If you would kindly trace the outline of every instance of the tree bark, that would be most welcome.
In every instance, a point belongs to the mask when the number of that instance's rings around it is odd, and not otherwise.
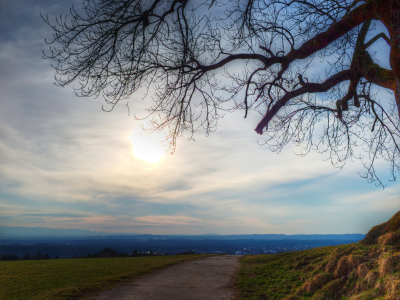
[[[400,119],[400,0],[390,0],[389,5],[382,5],[382,18],[381,20],[385,25],[389,32],[390,36],[391,47],[390,56],[390,64],[393,71],[395,75],[395,80],[393,89],[394,91],[397,106]]]

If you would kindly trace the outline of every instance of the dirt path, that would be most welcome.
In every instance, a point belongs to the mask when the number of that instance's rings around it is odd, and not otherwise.
[[[133,281],[130,285],[119,287],[101,294],[90,299],[92,300],[125,300],[138,299],[145,300],[149,299],[156,300],[196,300],[219,299],[228,300],[235,299],[235,295],[232,289],[233,278],[240,265],[238,257],[225,255],[209,257],[199,260],[191,261],[177,265]]]

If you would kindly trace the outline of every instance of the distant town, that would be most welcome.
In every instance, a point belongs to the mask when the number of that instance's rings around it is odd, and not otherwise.
[[[182,236],[164,235],[148,235],[88,236],[41,236],[32,234],[32,229],[29,237],[22,234],[1,234],[0,239],[0,259],[5,260],[34,259],[60,259],[127,256],[150,255],[204,254],[256,255],[263,254],[275,254],[285,252],[299,251],[319,247],[353,243],[365,238],[363,234],[328,235],[285,235],[281,234],[251,235],[186,235]],[[106,254],[105,249],[111,249],[113,254]]]

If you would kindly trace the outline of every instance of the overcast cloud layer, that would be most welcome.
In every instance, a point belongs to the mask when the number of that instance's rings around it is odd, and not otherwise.
[[[196,143],[181,137],[175,155],[164,155],[159,163],[150,164],[133,156],[132,134],[140,130],[139,124],[121,103],[111,114],[101,111],[102,99],[77,98],[71,86],[63,88],[54,86],[54,71],[47,60],[42,59],[42,50],[49,49],[43,39],[52,35],[38,13],[54,15],[68,10],[74,1],[26,0],[2,0],[0,7],[0,225],[90,229],[111,232],[127,232],[165,234],[198,234],[212,232],[223,234],[264,233],[304,234],[309,233],[366,233],[372,226],[387,221],[399,208],[400,185],[398,181],[389,184],[385,191],[359,177],[358,172],[364,172],[359,163],[350,163],[342,169],[336,169],[321,155],[312,153],[304,158],[293,155],[298,150],[289,147],[279,155],[256,143],[264,141],[253,132],[258,120],[257,114],[244,120],[242,113],[228,114],[221,120],[217,131],[208,137],[201,130],[195,135]],[[131,112],[143,115],[146,105],[138,94],[129,100]]]

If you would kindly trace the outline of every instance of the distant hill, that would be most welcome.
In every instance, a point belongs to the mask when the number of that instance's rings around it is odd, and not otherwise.
[[[245,239],[268,240],[347,240],[351,241],[360,240],[364,238],[366,234],[306,234],[296,235],[274,234],[246,234],[242,235],[209,235],[189,236],[192,238],[202,238],[224,240]]]
[[[267,240],[335,240],[354,241],[364,239],[365,235],[363,234],[306,234],[296,235],[274,234],[252,234],[230,235],[222,235],[214,233],[210,233],[201,235],[173,234],[175,235],[158,235],[131,233],[112,233],[101,231],[74,229],[62,229],[42,227],[30,227],[10,226],[0,225],[0,239],[19,238],[34,238],[41,237],[56,238],[73,237],[77,238],[90,237],[103,237],[125,239],[175,239],[177,238],[194,240],[203,239],[230,240],[248,239]]]

